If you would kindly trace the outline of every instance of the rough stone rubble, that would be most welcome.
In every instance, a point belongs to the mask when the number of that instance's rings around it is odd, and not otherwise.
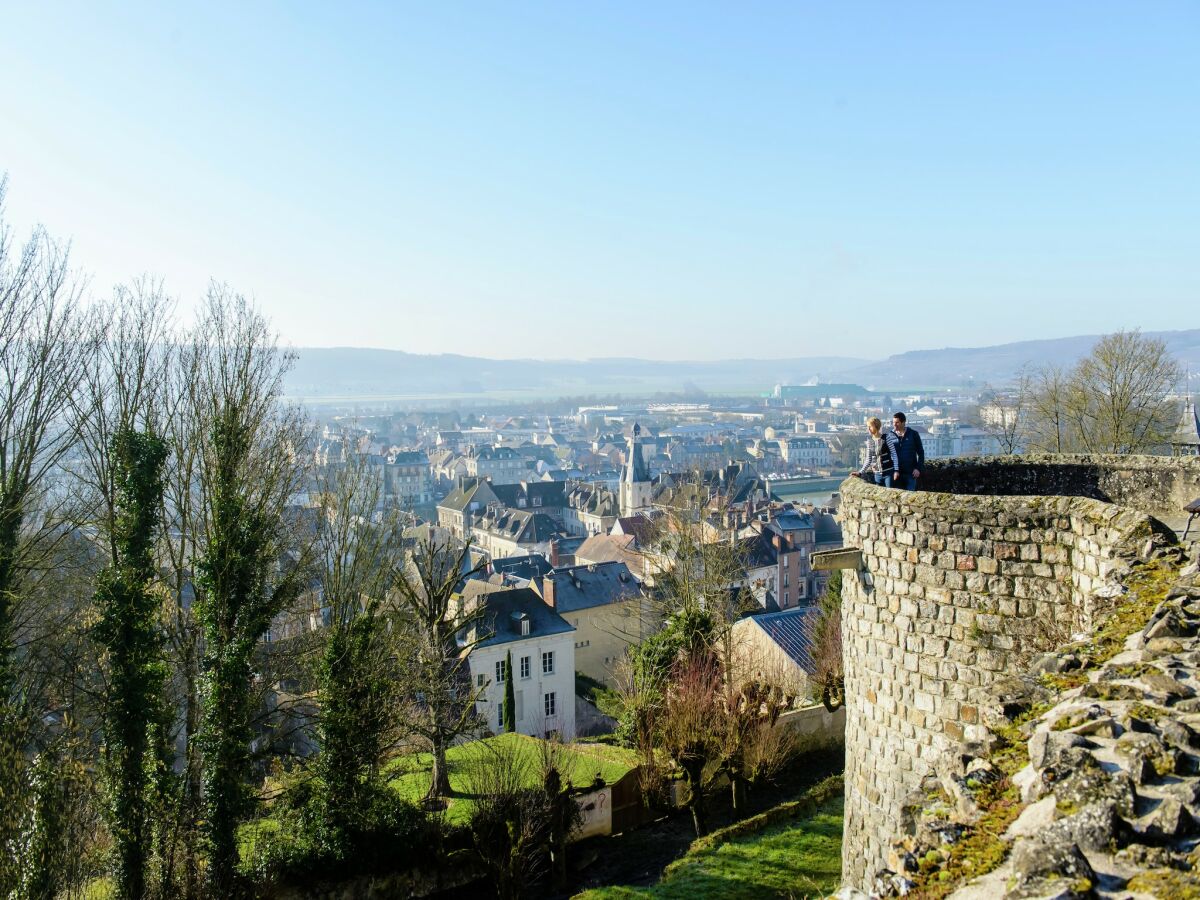
[[[1200,577],[1196,562],[1187,560],[1144,627],[1125,638],[1123,651],[1088,669],[1086,655],[1071,647],[1039,658],[1025,675],[1001,680],[991,687],[992,705],[982,712],[988,730],[985,739],[956,746],[908,803],[907,835],[893,842],[887,867],[874,876],[872,898],[930,893],[966,900],[978,898],[1157,897],[1200,897]],[[999,823],[1006,827],[981,845],[1004,862],[984,876],[963,879],[973,863],[959,850],[956,869],[949,868],[964,835]],[[1178,566],[1183,551],[1176,547],[1157,550],[1156,557]],[[1008,747],[1008,770],[998,757]],[[861,892],[846,890],[841,897],[864,897]]]

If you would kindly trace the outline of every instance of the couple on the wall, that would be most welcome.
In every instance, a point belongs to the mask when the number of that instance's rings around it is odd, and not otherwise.
[[[893,416],[893,429],[883,430],[880,418],[874,417],[868,419],[867,460],[856,474],[864,478],[872,478],[877,485],[915,491],[924,463],[924,452],[921,438],[915,429],[907,427],[905,414],[897,411]]]

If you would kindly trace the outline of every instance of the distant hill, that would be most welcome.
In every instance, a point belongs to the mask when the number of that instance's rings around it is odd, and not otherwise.
[[[823,379],[869,362],[863,358],[823,357],[773,360],[751,359],[687,362],[666,362],[621,358],[578,360],[500,360],[454,355],[424,355],[388,350],[353,348],[301,348],[287,385],[289,395],[300,398],[365,397],[396,395],[438,395],[528,392],[530,396],[641,395],[668,393],[742,392],[747,394],[768,391],[775,383],[802,383],[818,376]]]
[[[949,387],[1008,383],[1025,365],[1070,365],[1090,351],[1099,334],[971,348],[950,348],[908,351],[878,362],[846,357],[663,362],[629,358],[603,358],[583,360],[499,360],[451,354],[425,355],[389,350],[358,348],[301,348],[287,384],[288,394],[300,399],[433,397],[503,394],[536,398],[576,396],[679,394],[698,396],[708,393],[762,394],[778,383],[802,384],[812,379],[857,383],[881,389]],[[1200,329],[1147,333],[1165,340],[1181,363],[1200,373]]]
[[[1025,341],[988,347],[917,350],[894,355],[883,361],[869,364],[842,373],[842,378],[878,387],[936,387],[988,383],[1000,385],[1013,380],[1023,367],[1051,364],[1069,366],[1088,353],[1102,335],[1086,335],[1055,339]],[[1163,339],[1179,361],[1193,372],[1200,372],[1200,329],[1178,331],[1146,332],[1146,336]]]

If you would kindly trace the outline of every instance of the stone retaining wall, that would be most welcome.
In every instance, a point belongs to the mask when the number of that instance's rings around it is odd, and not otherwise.
[[[845,544],[862,550],[863,572],[846,574],[843,591],[843,635],[846,681],[846,817],[843,847],[843,876],[848,886],[861,887],[885,863],[891,837],[900,831],[903,801],[949,747],[982,731],[978,711],[988,686],[1032,654],[1066,641],[1072,633],[1087,628],[1113,592],[1111,582],[1162,527],[1146,512],[1123,508],[1086,496],[994,496],[966,490],[972,486],[1006,491],[1030,485],[1088,492],[1091,486],[1125,484],[1121,497],[1136,499],[1152,512],[1169,505],[1173,491],[1186,491],[1155,462],[1143,464],[1122,460],[1123,471],[1155,473],[1149,481],[1100,472],[1094,458],[1088,475],[1074,459],[1060,472],[1046,466],[973,461],[975,468],[958,461],[928,467],[922,484],[952,486],[957,493],[901,492],[850,479],[843,485],[841,512]]]

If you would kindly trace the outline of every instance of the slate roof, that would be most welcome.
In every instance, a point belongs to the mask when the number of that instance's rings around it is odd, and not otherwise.
[[[475,523],[474,528],[502,538],[528,544],[546,542],[562,532],[558,524],[544,513],[504,508],[494,508],[482,514]]]
[[[751,570],[776,565],[778,561],[778,553],[767,533],[755,533],[757,534],[740,539],[738,543],[738,549],[742,557],[746,569]]]
[[[588,564],[557,568],[547,579],[553,578],[555,609],[565,613],[621,602],[641,595],[640,584],[624,562],[609,561],[604,563]]]
[[[575,551],[576,559],[582,563],[600,563],[616,561],[628,564],[632,562],[636,565],[638,561],[638,552],[633,548],[634,538],[629,535],[598,534],[588,537]]]
[[[466,479],[459,482],[444,499],[437,504],[439,508],[445,508],[460,512],[465,510],[471,502],[478,502],[484,505],[497,499],[489,482],[482,480]]]
[[[580,483],[573,486],[567,499],[570,506],[593,515],[603,516],[616,515],[619,507],[619,499],[616,493],[606,486],[587,483]]]
[[[430,462],[427,455],[424,451],[416,450],[402,450],[391,453],[388,457],[388,462],[397,465],[426,465]]]
[[[497,558],[491,561],[490,568],[493,573],[506,573],[527,580],[543,576],[554,569],[546,557],[534,554],[530,555]]]
[[[526,481],[517,484],[491,485],[491,491],[501,503],[510,508],[528,508],[561,507],[566,505],[564,486],[561,482]],[[542,500],[540,504],[534,501],[538,499]],[[522,498],[525,502],[522,506],[520,502]]]
[[[517,588],[483,593],[479,595],[485,611],[476,627],[479,634],[489,635],[476,646],[489,646],[574,631],[575,629],[554,610],[545,604],[536,592],[528,588]],[[521,635],[520,623],[522,616],[530,621],[529,635]]]
[[[841,544],[843,539],[841,525],[833,515],[819,511],[814,511],[813,516],[816,528],[815,540],[817,544]]]
[[[821,610],[819,606],[814,605],[749,617],[751,621],[757,626],[796,663],[807,673],[812,674],[816,669],[810,652],[816,639]]]

